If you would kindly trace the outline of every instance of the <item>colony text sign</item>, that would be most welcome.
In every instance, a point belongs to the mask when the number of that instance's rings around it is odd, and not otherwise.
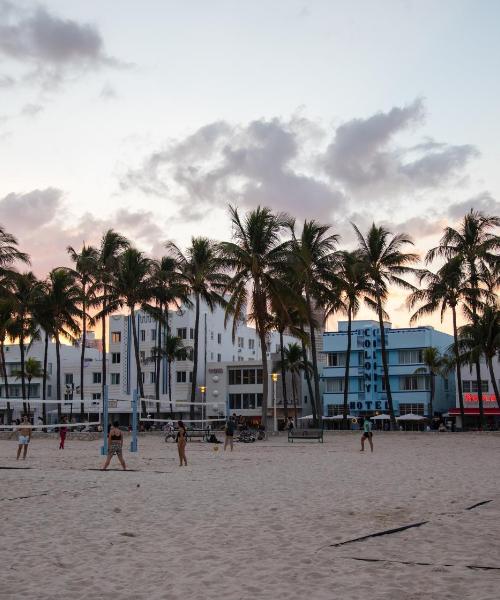
[[[475,402],[477,403],[479,401],[478,394],[467,393],[463,395],[465,403],[466,402],[470,402],[469,403]],[[482,394],[482,398],[483,402],[495,402],[496,398],[494,394]]]

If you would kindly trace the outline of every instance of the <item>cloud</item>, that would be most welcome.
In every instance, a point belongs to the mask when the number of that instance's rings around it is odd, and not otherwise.
[[[21,115],[31,117],[33,117],[40,113],[44,108],[42,105],[29,103],[23,107],[21,111]]]
[[[116,91],[111,84],[107,83],[102,87],[99,97],[104,100],[111,100],[115,99],[119,96],[118,95]]]
[[[458,202],[453,204],[448,207],[447,213],[449,217],[455,220],[459,220],[468,212],[472,209],[482,212],[488,215],[500,215],[500,202],[494,198],[489,192],[485,191],[477,195],[464,201]]]
[[[405,107],[394,107],[387,112],[379,112],[365,119],[353,119],[339,126],[336,130],[333,139],[322,158],[324,168],[331,180],[340,183],[348,192],[365,198],[406,193],[416,189],[425,189],[441,187],[457,177],[471,159],[478,156],[477,150],[471,145],[455,146],[437,142],[428,138],[419,144],[408,147],[396,145],[396,139],[399,134],[414,129],[423,124],[425,116],[425,109],[422,99],[417,99]]]
[[[8,75],[0,75],[0,89],[5,89],[10,88],[14,86],[16,82],[14,78]]]
[[[53,220],[61,206],[63,195],[62,190],[55,188],[47,188],[42,190],[36,189],[24,194],[18,193],[10,193],[0,200],[0,224],[9,230],[14,229],[19,230],[23,228],[38,228]]]
[[[60,17],[52,13],[40,4],[28,9],[0,0],[0,56],[7,62],[20,64],[26,67],[23,77],[24,81],[37,81],[45,88],[55,86],[65,79],[76,76],[88,70],[94,70],[104,67],[121,67],[125,64],[106,53],[102,36],[94,25]],[[12,77],[4,74],[1,78],[13,85],[14,81]]]

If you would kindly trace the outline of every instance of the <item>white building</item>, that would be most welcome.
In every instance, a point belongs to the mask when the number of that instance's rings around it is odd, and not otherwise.
[[[81,351],[79,347],[61,344],[60,350],[61,368],[61,400],[73,401],[62,407],[64,413],[78,413],[80,409],[80,363]],[[22,386],[19,374],[21,368],[20,349],[18,344],[6,344],[5,349],[5,355],[8,384],[8,393],[6,393],[4,376],[0,374],[0,414],[5,420],[6,406],[6,398],[17,401],[22,400]],[[96,401],[101,400],[101,383],[102,353],[96,348],[86,347],[84,375],[84,390],[86,409],[90,409]],[[57,400],[57,390],[56,347],[55,342],[49,341],[48,347],[46,400]],[[25,359],[32,358],[38,360],[43,370],[44,354],[44,341],[40,340],[26,346]],[[41,400],[43,395],[43,381],[41,377],[32,379],[29,385],[29,396],[31,400]],[[20,402],[13,402],[11,406],[14,418],[18,418],[24,408]],[[32,413],[37,417],[42,413],[41,405],[33,402],[30,407]],[[57,405],[48,403],[46,413],[50,416],[57,413]],[[28,393],[28,381],[25,387]]]
[[[255,329],[244,323],[239,324],[233,342],[232,333],[232,321],[225,326],[225,310],[217,306],[212,313],[206,304],[202,302],[200,312],[197,381],[197,402],[201,400],[200,386],[207,384],[207,365],[214,363],[232,363],[257,361],[261,359],[260,343]],[[131,317],[127,315],[117,314],[109,318],[109,399],[129,402],[134,391],[138,386]],[[193,308],[184,308],[180,310],[169,311],[169,325],[171,334],[181,338],[184,342],[186,349],[185,360],[177,360],[172,365],[172,395],[173,407],[176,414],[185,414],[189,409],[185,403],[190,400],[193,366],[192,355],[194,342],[195,312]],[[155,399],[155,363],[150,359],[157,345],[158,325],[155,319],[142,311],[138,311],[136,318],[144,393],[147,398]],[[167,361],[163,358],[160,373],[160,399],[162,412],[168,412],[168,376]],[[274,331],[269,337],[268,358],[272,352],[279,351],[279,335]],[[285,336],[285,345],[296,340],[289,336]],[[165,328],[163,328],[161,340],[165,340]],[[128,412],[123,402],[124,412]]]
[[[475,366],[471,367],[464,365],[461,369],[462,389],[463,395],[464,413],[466,420],[465,426],[470,427],[476,427],[480,425],[479,398]],[[496,401],[493,385],[485,359],[483,357],[480,362],[483,409],[488,428],[497,428],[500,424],[500,408]],[[461,420],[459,405],[458,388],[457,385],[456,402],[456,407],[449,411],[450,416],[456,417],[456,425],[459,429],[463,427]],[[500,355],[493,362],[493,370],[497,385],[500,389]]]

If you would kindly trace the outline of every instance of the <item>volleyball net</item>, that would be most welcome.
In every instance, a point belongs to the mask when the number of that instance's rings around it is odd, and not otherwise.
[[[182,421],[187,424],[222,422],[226,421],[225,410],[226,403],[222,401],[192,402],[184,401],[176,401],[174,412],[179,412],[179,409],[188,409],[192,406],[206,410],[211,407],[218,406],[223,409],[218,411],[218,415],[209,415],[205,413],[205,418],[198,418],[192,419],[182,417]],[[169,405],[163,401],[158,401],[154,399],[146,398],[138,398],[139,422],[154,423],[170,423],[180,419],[166,418],[161,418],[153,416],[157,413],[158,403]],[[163,409],[159,412],[168,412]],[[147,410],[143,412],[144,407]]]
[[[7,403],[10,403],[10,409],[20,409],[21,416],[26,416],[35,422],[9,424],[0,424],[0,430],[17,430],[21,428],[36,430],[50,430],[58,428],[64,428],[71,429],[92,427],[101,425],[101,420],[102,404],[100,400],[63,400],[47,399],[43,400],[39,399],[0,399],[0,405],[5,412],[7,409]],[[42,409],[43,405],[50,406],[59,406],[59,409],[47,411],[49,415],[58,414],[65,418],[72,414],[81,415],[81,404],[85,405],[83,413],[87,415],[87,420],[78,422],[70,422],[66,421],[54,422],[44,422]],[[98,414],[98,420],[90,420],[90,414]],[[60,409],[64,406],[73,410],[65,410],[64,412]],[[31,409],[35,406],[35,410]]]

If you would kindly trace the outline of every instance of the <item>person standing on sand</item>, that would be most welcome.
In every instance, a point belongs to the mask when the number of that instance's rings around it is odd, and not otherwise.
[[[16,460],[19,460],[22,449],[23,451],[23,460],[27,459],[26,458],[29,443],[31,438],[32,428],[27,416],[23,414],[22,421],[19,426],[18,431],[18,445],[17,456]]]
[[[235,426],[234,422],[232,418],[230,418],[227,423],[225,429],[225,440],[224,449],[225,451],[229,443],[231,451],[232,453],[233,449],[233,442]]]
[[[109,431],[108,436],[108,454],[105,462],[101,470],[107,470],[107,469],[113,456],[115,453],[123,469],[126,470],[126,465],[123,456],[122,452],[123,446],[123,436],[122,432],[119,428],[119,421],[114,421]]]
[[[64,417],[62,419],[63,426],[59,428],[60,440],[59,450],[60,449],[64,449],[64,446],[68,428],[66,427],[67,419],[68,418]]]
[[[187,466],[187,461],[185,451],[187,440],[187,435],[186,428],[182,420],[178,420],[178,431],[176,440],[178,449],[180,464],[179,466],[183,467],[183,461],[185,466]]]
[[[373,444],[372,437],[373,439],[372,425],[371,420],[367,417],[365,417],[363,425],[363,433],[361,439],[361,450],[359,451],[364,451],[365,440],[368,439],[369,444],[372,452],[373,452]]]

